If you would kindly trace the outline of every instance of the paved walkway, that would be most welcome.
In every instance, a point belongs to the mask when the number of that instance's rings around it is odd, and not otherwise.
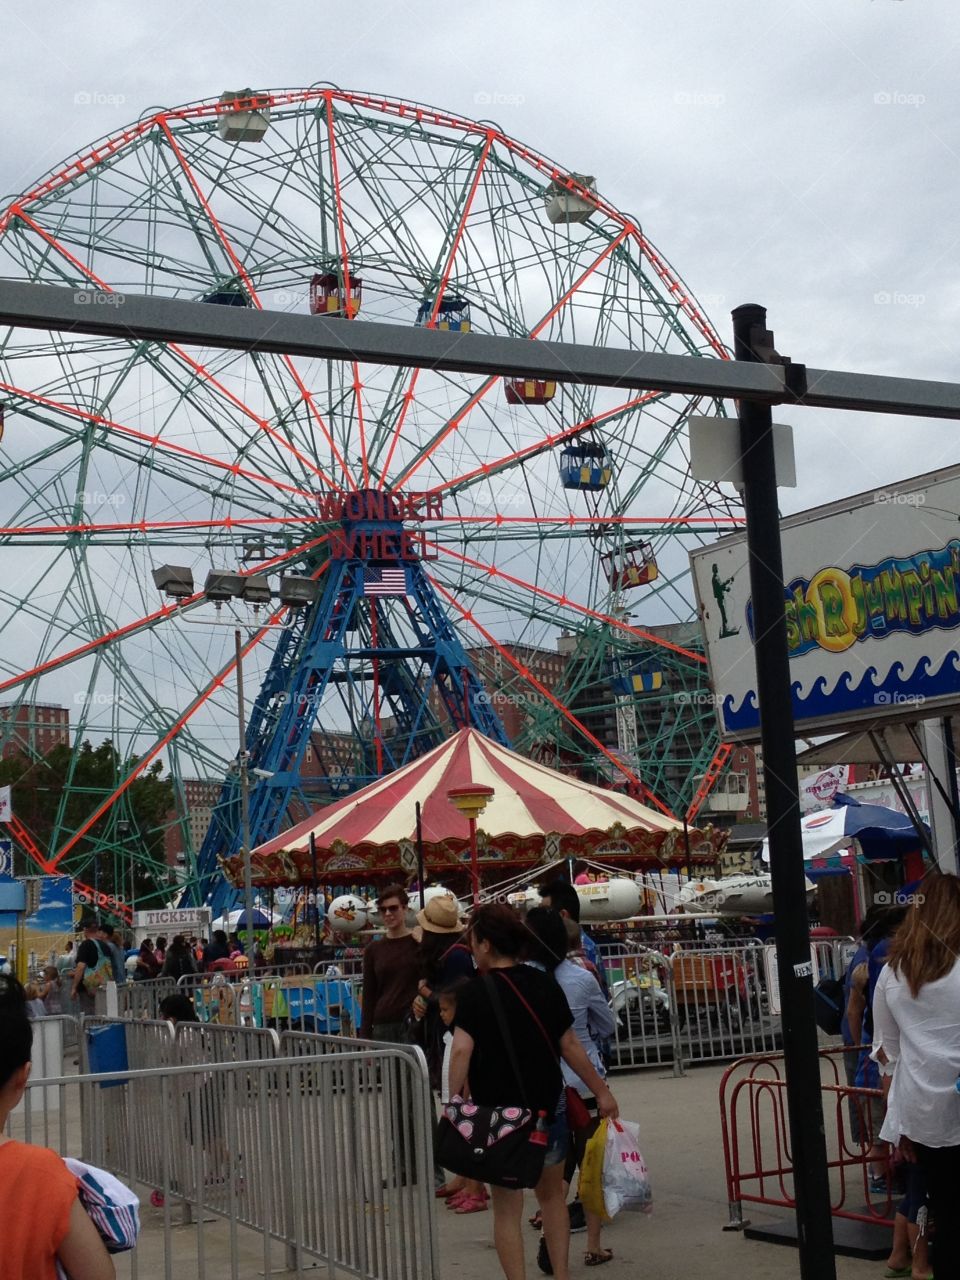
[[[651,1171],[655,1205],[652,1215],[624,1214],[605,1229],[605,1243],[615,1252],[614,1260],[599,1271],[583,1267],[584,1234],[571,1238],[572,1273],[576,1276],[629,1277],[643,1280],[784,1280],[800,1276],[795,1248],[764,1244],[721,1229],[728,1219],[717,1094],[724,1066],[693,1068],[681,1079],[659,1071],[615,1076],[611,1082],[624,1116],[641,1123],[641,1145]],[[492,1213],[459,1216],[440,1208],[440,1250],[443,1280],[497,1280],[501,1275],[492,1243]],[[837,1261],[838,1280],[877,1280],[883,1265],[840,1257]],[[527,1267],[531,1280],[541,1276],[536,1264],[537,1235],[528,1227]],[[763,1213],[751,1206],[750,1221],[782,1219],[782,1212]],[[533,1194],[528,1192],[529,1214],[533,1212]]]

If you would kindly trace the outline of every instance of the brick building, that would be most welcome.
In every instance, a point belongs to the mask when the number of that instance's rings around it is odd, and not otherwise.
[[[70,717],[68,709],[58,705],[34,703],[10,703],[0,705],[0,757],[7,759],[20,755],[33,758],[45,756],[57,746],[70,744]]]

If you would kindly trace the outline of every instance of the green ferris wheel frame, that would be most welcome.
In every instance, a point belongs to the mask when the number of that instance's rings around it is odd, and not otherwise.
[[[118,807],[150,764],[163,758],[176,787],[191,778],[221,778],[235,754],[231,723],[234,669],[223,633],[183,623],[207,616],[202,593],[171,605],[156,598],[150,570],[169,560],[305,572],[318,566],[330,528],[316,497],[370,487],[431,494],[444,508],[428,527],[437,552],[429,568],[466,643],[551,646],[560,628],[583,629],[592,657],[550,703],[555,735],[588,752],[568,701],[584,704],[590,667],[651,638],[647,625],[692,618],[686,548],[741,520],[737,501],[690,478],[683,427],[691,410],[723,413],[721,404],[560,384],[548,402],[507,404],[502,380],[143,343],[8,331],[0,335],[0,392],[7,429],[0,456],[0,533],[9,570],[0,581],[0,698],[27,709],[47,699],[71,705],[73,751],[64,794],[43,850],[51,865],[85,878],[101,859],[125,857]],[[324,279],[345,324],[375,319],[448,325],[466,305],[471,330],[726,358],[723,345],[694,296],[634,219],[601,197],[591,183],[539,155],[490,121],[475,121],[420,105],[324,86],[238,95],[148,112],[10,200],[0,218],[0,273],[88,290],[89,305],[110,306],[124,290],[282,309],[307,307],[309,282]],[[116,774],[76,824],[77,764],[83,741],[100,736],[118,746]],[[602,489],[568,489],[560,481],[556,455],[586,441],[603,447],[614,466]],[[660,571],[656,581],[625,593],[606,570],[640,537],[649,541]],[[637,762],[642,781],[656,795],[664,747],[658,738]],[[357,730],[342,707],[318,709],[318,728]],[[164,823],[144,835],[143,864],[157,870]],[[252,662],[265,671],[272,631],[263,627],[249,645]],[[672,656],[686,686],[703,675],[700,655]],[[716,742],[701,725],[702,748],[690,768],[703,773]],[[691,786],[660,800],[672,809],[693,795]],[[197,854],[184,827],[189,878]],[[625,594],[640,620],[624,621]]]

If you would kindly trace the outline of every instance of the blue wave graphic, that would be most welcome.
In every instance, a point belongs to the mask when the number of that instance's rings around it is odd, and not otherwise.
[[[878,681],[878,669],[870,665],[858,678],[851,671],[842,672],[832,691],[828,692],[826,676],[818,676],[805,696],[798,681],[792,684],[792,700],[796,721],[859,710],[906,709],[912,704],[922,705],[924,700],[960,693],[960,653],[951,649],[944,657],[938,669],[934,669],[929,655],[920,658],[911,675],[905,676],[903,662],[895,661],[882,679]],[[749,690],[738,707],[730,694],[723,700],[723,717],[726,728],[731,731],[755,728],[760,724],[756,690]]]

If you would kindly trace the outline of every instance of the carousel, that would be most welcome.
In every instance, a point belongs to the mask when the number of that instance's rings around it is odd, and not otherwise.
[[[419,806],[421,851],[426,875],[452,884],[469,879],[472,846],[481,877],[486,884],[520,873],[535,874],[565,860],[586,858],[620,870],[649,871],[672,867],[714,867],[728,833],[709,827],[691,829],[623,794],[591,785],[520,755],[467,727],[424,756],[331,805],[251,852],[253,884],[266,888],[317,883],[326,885],[406,879],[418,874],[417,812]],[[457,806],[456,796],[480,794],[486,803],[480,821]],[[223,871],[235,886],[243,883],[243,857],[222,859]]]

